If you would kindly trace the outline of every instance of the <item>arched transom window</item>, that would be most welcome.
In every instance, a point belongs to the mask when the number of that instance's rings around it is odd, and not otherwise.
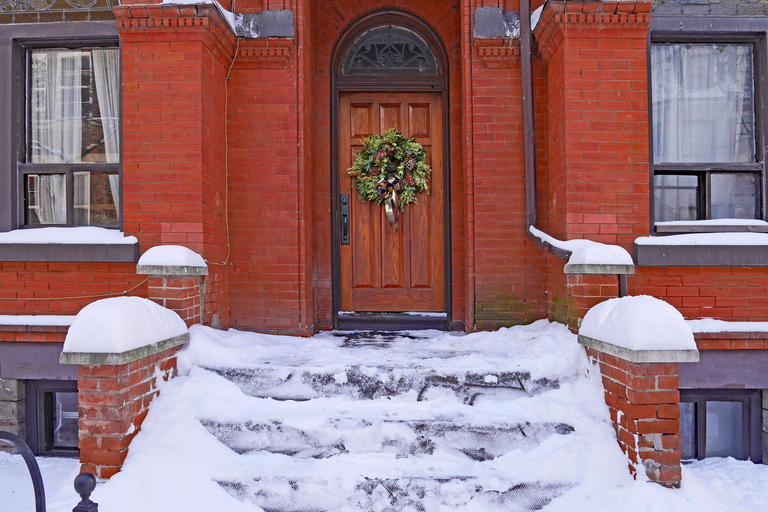
[[[360,36],[349,49],[342,64],[341,76],[436,76],[439,72],[436,58],[425,41],[414,32],[403,27],[389,25],[377,27],[367,31]]]

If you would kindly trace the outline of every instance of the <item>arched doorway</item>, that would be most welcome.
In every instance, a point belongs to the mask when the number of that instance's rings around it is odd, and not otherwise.
[[[334,327],[341,328],[431,327],[446,328],[450,323],[450,250],[449,201],[448,70],[446,53],[438,37],[426,23],[410,14],[394,11],[379,11],[363,17],[346,30],[339,40],[334,51],[331,71],[332,133],[333,275]],[[394,127],[406,136],[415,138],[427,149],[428,161],[433,170],[429,195],[421,194],[418,204],[408,206],[402,214],[398,231],[391,228],[382,207],[360,200],[347,172],[365,137],[372,133],[379,133]]]

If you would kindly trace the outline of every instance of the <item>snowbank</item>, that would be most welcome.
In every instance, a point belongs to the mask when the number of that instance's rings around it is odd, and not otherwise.
[[[172,245],[165,245],[163,246],[156,246],[149,249],[141,256],[138,262],[138,266],[173,266],[208,267],[204,260],[199,254],[184,246]]]
[[[63,352],[86,353],[121,353],[182,335],[188,332],[186,325],[179,315],[147,299],[136,297],[117,297],[97,301],[83,308],[76,317],[66,336]]]
[[[584,239],[579,239],[564,241],[555,238],[532,226],[531,225],[530,231],[533,235],[556,248],[571,252],[571,255],[568,261],[568,265],[634,265],[631,255],[623,248],[619,246],[604,244]]]
[[[636,296],[611,299],[598,304],[588,311],[583,320],[579,333],[584,336],[631,350],[697,350],[692,331],[679,311],[664,301],[648,296]]]
[[[84,226],[82,227],[53,227],[17,230],[0,233],[0,243],[9,244],[135,244],[139,242],[135,236],[125,236],[123,232],[105,228]]]

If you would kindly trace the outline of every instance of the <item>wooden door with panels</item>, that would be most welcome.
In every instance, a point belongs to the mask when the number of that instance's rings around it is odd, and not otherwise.
[[[443,114],[442,95],[438,92],[348,92],[339,94],[338,133],[339,151],[338,166],[340,195],[348,195],[348,215],[342,219],[342,235],[340,275],[341,310],[363,312],[445,312],[445,238],[444,231]],[[389,224],[383,206],[361,201],[346,170],[353,164],[357,152],[362,149],[362,140],[372,133],[378,134],[395,127],[407,137],[414,137],[427,151],[427,162],[432,169],[429,181],[429,194],[419,193],[418,204],[410,204],[402,210],[397,231]]]

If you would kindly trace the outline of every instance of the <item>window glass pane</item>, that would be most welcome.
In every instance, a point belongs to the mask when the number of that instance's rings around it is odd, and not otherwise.
[[[680,44],[662,43],[653,45],[651,50],[653,133],[654,159],[656,163],[704,162],[755,162],[755,126],[753,50],[750,44]]]
[[[94,172],[74,172],[74,200],[73,204],[74,224],[79,225],[110,226],[116,226],[119,220],[118,216],[119,196],[119,178],[116,173]]]
[[[54,392],[53,442],[54,448],[78,448],[78,401],[76,392]]]
[[[730,456],[739,459],[743,459],[742,434],[742,403],[731,401],[706,401],[706,457],[726,457]]]
[[[27,225],[66,224],[66,178],[64,174],[41,175],[34,174],[25,176],[25,197],[27,212]]]
[[[749,219],[756,218],[757,175],[749,173],[713,173],[710,178],[711,186],[711,218],[716,219],[726,218]]]
[[[693,402],[680,402],[680,411],[681,415],[680,420],[681,442],[681,458],[684,460],[697,459],[696,426],[696,404]]]
[[[29,105],[30,132],[29,137],[29,161],[33,163],[75,163],[84,162],[117,163],[119,159],[119,50],[114,48],[101,49],[65,50],[30,50]]]
[[[654,180],[654,194],[655,222],[697,220],[698,192],[698,175],[655,175]]]

